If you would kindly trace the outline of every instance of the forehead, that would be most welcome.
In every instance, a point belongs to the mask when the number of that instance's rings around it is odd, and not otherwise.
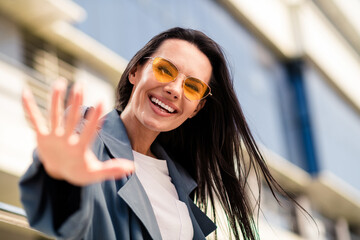
[[[208,83],[210,79],[212,71],[212,67],[210,62],[206,55],[202,52],[194,45],[184,40],[174,39],[170,39],[164,41],[153,55],[154,56],[159,56],[165,58],[169,60],[176,65],[180,72],[186,75],[198,78]]]

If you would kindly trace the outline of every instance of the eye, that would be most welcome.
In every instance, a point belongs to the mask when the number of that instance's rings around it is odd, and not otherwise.
[[[199,92],[199,88],[198,88],[197,84],[193,84],[191,83],[185,82],[185,86],[190,90],[197,92]]]
[[[187,78],[184,85],[185,85],[185,88],[190,92],[196,92],[198,94],[204,94],[207,88],[205,84],[200,80],[195,78],[189,77],[191,78]]]
[[[165,74],[171,77],[173,77],[172,73],[171,72],[167,67],[163,66],[159,66],[158,69],[162,74]]]

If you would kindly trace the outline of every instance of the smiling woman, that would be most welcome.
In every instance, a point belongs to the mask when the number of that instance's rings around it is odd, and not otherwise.
[[[250,132],[235,94],[226,61],[220,47],[211,39],[201,32],[191,29],[173,28],[154,37],[131,59],[118,84],[116,109],[101,119],[102,105],[79,112],[82,102],[82,92],[77,85],[72,91],[69,109],[64,122],[61,105],[66,87],[65,81],[60,81],[54,86],[49,129],[28,91],[23,94],[24,109],[29,115],[37,135],[38,147],[34,153],[34,161],[20,182],[23,203],[31,226],[47,234],[61,238],[85,239],[203,239],[216,229],[215,225],[202,211],[208,206],[214,210],[215,198],[220,202],[235,238],[257,239],[257,230],[252,216],[253,210],[247,195],[247,184],[250,168],[254,168],[258,178],[262,175],[271,189],[275,188],[283,192],[271,175]],[[245,164],[244,154],[249,155],[250,164]]]
[[[202,100],[201,89],[196,94],[194,90],[190,91],[188,87],[184,87],[189,81],[194,82],[188,76],[195,76],[199,79],[203,79],[205,87],[210,80],[212,69],[211,65],[205,54],[200,51],[196,46],[184,40],[174,39],[169,39],[161,44],[152,56],[162,56],[154,59],[145,58],[146,61],[141,65],[135,65],[130,71],[128,75],[129,82],[133,85],[132,92],[132,96],[121,115],[121,117],[128,131],[138,132],[142,137],[136,137],[132,140],[132,133],[129,134],[133,149],[140,152],[143,149],[137,149],[138,145],[146,150],[150,150],[150,146],[160,132],[170,131],[181,125],[186,119],[194,117],[199,110],[204,106],[205,100]],[[181,69],[180,73],[176,66]],[[174,110],[171,112],[166,109]],[[148,152],[141,152],[146,154]]]

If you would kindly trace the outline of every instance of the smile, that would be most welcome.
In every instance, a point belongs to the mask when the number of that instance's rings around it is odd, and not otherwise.
[[[156,104],[156,105],[170,113],[174,113],[175,111],[176,110],[162,102],[158,99],[154,97],[151,97],[150,99],[152,103]]]

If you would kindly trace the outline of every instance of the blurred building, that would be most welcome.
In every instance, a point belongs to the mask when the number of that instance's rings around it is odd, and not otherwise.
[[[358,173],[360,152],[360,0],[185,0],[181,1],[149,0],[111,0],[105,1],[83,0],[1,0],[0,5],[0,108],[2,113],[0,120],[0,210],[0,235],[15,239],[38,239],[40,234],[28,228],[19,200],[17,180],[31,162],[31,153],[35,145],[34,135],[21,108],[21,92],[25,85],[32,89],[39,105],[45,112],[51,84],[59,75],[67,78],[70,83],[81,80],[85,87],[85,105],[93,105],[101,99],[109,111],[114,103],[114,88],[128,60],[155,34],[174,26],[190,27],[203,31],[222,46],[230,64],[237,94],[251,128],[263,150],[269,165],[275,177],[286,190],[294,194],[299,202],[313,217],[317,225],[304,213],[286,201],[279,207],[264,184],[261,194],[262,210],[259,217],[261,239],[308,239],[351,240],[360,239],[360,177]],[[225,223],[219,223],[220,239],[228,239]]]

